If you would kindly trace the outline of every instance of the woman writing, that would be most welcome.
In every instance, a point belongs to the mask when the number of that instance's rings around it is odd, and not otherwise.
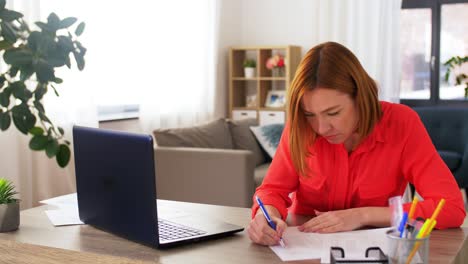
[[[312,48],[306,55],[299,66],[288,93],[288,119],[275,156],[262,184],[255,193],[263,202],[268,212],[277,226],[276,230],[270,228],[255,202],[252,211],[252,220],[248,229],[250,239],[254,242],[265,245],[276,245],[287,226],[285,222],[288,211],[295,214],[315,216],[310,220],[298,227],[300,231],[325,233],[354,230],[366,226],[384,227],[390,225],[391,213],[387,203],[390,197],[402,195],[408,183],[412,183],[424,200],[418,204],[414,217],[429,218],[440,200],[444,198],[446,203],[437,220],[437,229],[458,227],[463,223],[465,212],[461,193],[451,173],[437,152],[417,114],[407,106],[379,101],[376,82],[368,75],[352,52],[338,43],[328,42]],[[407,212],[411,204],[404,204],[404,208]]]

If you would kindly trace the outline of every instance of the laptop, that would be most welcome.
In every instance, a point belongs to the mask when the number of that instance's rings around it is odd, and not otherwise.
[[[159,208],[165,215],[158,215],[153,141],[152,136],[86,127],[74,126],[73,133],[77,194],[80,219],[85,223],[108,232],[121,236],[127,239],[160,248],[170,247],[182,244],[206,239],[227,236],[242,231],[243,227],[234,225],[199,215],[180,214],[180,210],[172,213],[170,208]]]

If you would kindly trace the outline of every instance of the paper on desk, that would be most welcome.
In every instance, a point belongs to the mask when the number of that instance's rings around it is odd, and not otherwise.
[[[45,212],[49,219],[52,223],[54,226],[75,225],[84,224],[79,218],[78,212],[77,208],[76,210],[63,209],[59,209],[57,210],[46,210]]]
[[[72,193],[72,194],[65,195],[52,198],[38,202],[41,203],[56,206],[60,208],[66,208],[70,206],[74,206],[77,207],[77,195],[76,193]]]
[[[48,210],[44,211],[54,226],[75,225],[84,224],[79,218],[78,208],[77,197],[76,193],[71,193],[73,194],[64,195],[41,201],[40,203],[46,204],[58,207],[58,209]]]
[[[321,263],[330,263],[330,247],[335,246],[342,247],[345,252],[346,259],[361,259],[365,258],[365,250],[369,247],[380,247],[385,254],[387,250],[386,233],[390,228],[384,228],[343,232],[328,234],[309,233],[301,232],[295,227],[288,227],[283,234],[283,238],[287,246],[284,248],[278,245],[269,247],[279,256],[282,261],[288,261],[310,259],[321,259]]]

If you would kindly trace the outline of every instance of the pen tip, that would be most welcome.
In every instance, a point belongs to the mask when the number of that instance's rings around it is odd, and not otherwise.
[[[285,244],[283,239],[281,238],[279,242],[282,247],[285,248],[286,246],[286,244]]]

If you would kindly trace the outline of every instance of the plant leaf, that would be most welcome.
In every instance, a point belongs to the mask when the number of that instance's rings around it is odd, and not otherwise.
[[[5,39],[6,40],[12,43],[15,43],[17,39],[16,34],[9,22],[3,21],[0,24],[2,31],[1,29],[1,34]]]
[[[28,101],[32,96],[32,95],[31,91],[29,91],[23,82],[19,81],[11,84],[10,85],[11,90],[12,88],[12,93],[14,96],[15,97],[23,101],[24,102]]]
[[[34,73],[34,70],[32,66],[28,65],[27,65],[20,68],[20,79],[21,81],[25,81],[29,79]]]
[[[48,143],[48,137],[43,135],[39,135],[37,136],[33,136],[30,141],[29,144],[30,149],[35,150],[41,150],[45,149]]]
[[[0,50],[3,50],[9,48],[13,46],[12,43],[6,40],[2,40],[1,42],[0,40]]]
[[[36,136],[43,135],[44,133],[44,132],[43,128],[39,127],[36,126],[36,127],[31,128],[29,131],[29,133]]]
[[[83,22],[81,22],[78,26],[75,31],[76,36],[80,36],[83,32],[85,28],[85,23]]]
[[[64,19],[60,22],[60,27],[59,27],[60,29],[67,28],[74,24],[77,20],[77,18],[73,17],[69,17]]]
[[[53,29],[49,27],[49,25],[45,23],[41,22],[35,22],[36,25],[43,31],[49,32],[53,32]]]
[[[58,36],[58,46],[62,48],[62,49],[68,53],[74,50],[74,46],[72,41],[71,38],[70,38],[66,36]]]
[[[85,62],[83,57],[80,53],[76,52],[73,52],[78,68],[80,71],[84,69],[85,65]]]
[[[49,118],[48,118],[44,112],[39,112],[38,114],[41,120],[50,124],[51,124],[51,122]]]
[[[46,155],[50,158],[55,157],[59,150],[59,145],[57,140],[55,139],[51,140],[49,140],[46,147]]]
[[[36,118],[30,111],[27,105],[23,103],[21,104],[16,106],[12,108],[12,112],[13,122],[19,131],[23,133],[23,134],[27,134],[30,129],[33,128],[36,122]]]
[[[59,134],[60,133],[63,137],[64,133],[64,129],[62,127],[58,127]]]
[[[47,19],[47,25],[55,32],[58,28],[59,30],[60,24],[60,18],[53,12],[51,13],[50,13]]]
[[[10,126],[11,122],[11,118],[9,112],[3,113],[4,112],[0,113],[0,129],[3,131],[7,130]]]
[[[39,61],[38,63],[34,65],[34,69],[39,82],[45,83],[51,81],[55,80],[54,69],[46,63]]]
[[[54,87],[51,83],[50,85],[52,88],[56,96],[59,97],[59,94],[55,87],[55,85]]]
[[[4,10],[6,5],[6,0],[0,0],[0,10]]]
[[[5,91],[0,93],[0,105],[2,105],[4,107],[8,107],[10,103],[10,95],[11,95],[9,91],[9,90],[5,89]]]
[[[70,159],[70,154],[71,156],[70,150],[68,146],[64,144],[60,144],[59,149],[59,150],[56,156],[56,160],[59,166],[63,168],[67,165]]]
[[[30,50],[24,49],[13,49],[11,50],[6,50],[4,56],[3,56],[6,63],[17,66],[24,65],[28,65],[32,63],[33,54],[32,54]]]
[[[38,47],[41,37],[41,33],[37,31],[33,31],[29,36],[27,40],[27,44],[30,49],[34,51],[36,51]]]
[[[0,11],[0,17],[3,21],[7,21],[10,22],[18,19],[23,17],[23,14],[20,13],[13,10],[4,9],[1,13]]]

